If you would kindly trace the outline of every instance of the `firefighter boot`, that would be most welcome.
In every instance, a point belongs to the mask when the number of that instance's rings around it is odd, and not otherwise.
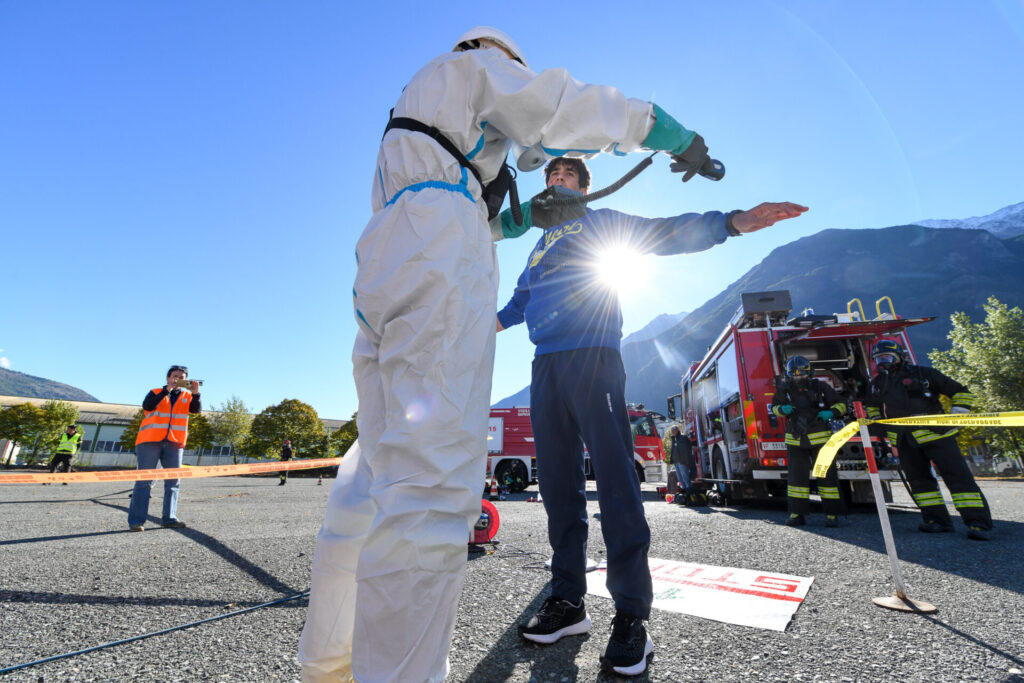
[[[952,532],[953,528],[952,524],[945,524],[938,520],[934,519],[926,519],[919,524],[918,529],[920,532],[927,533],[945,533]]]
[[[983,528],[979,526],[970,526],[967,533],[967,538],[974,540],[981,540],[986,541],[991,539],[991,530]]]
[[[826,519],[825,524],[826,527],[835,528],[839,526],[838,515],[826,515]]]
[[[788,526],[794,527],[799,526],[804,526],[806,522],[804,515],[795,513],[789,515],[789,517],[785,523],[787,527]]]

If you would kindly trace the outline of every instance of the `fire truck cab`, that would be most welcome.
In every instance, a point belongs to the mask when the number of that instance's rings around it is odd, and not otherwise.
[[[641,482],[662,482],[666,480],[665,452],[662,438],[668,426],[672,423],[659,413],[646,410],[643,404],[626,404],[633,437],[633,457],[638,476]]]
[[[789,291],[743,293],[740,307],[701,361],[693,362],[682,378],[680,393],[668,398],[669,417],[678,417],[696,441],[697,487],[712,489],[730,500],[755,500],[786,496],[787,462],[784,419],[776,417],[769,408],[788,359],[798,355],[809,359],[815,377],[827,383],[848,402],[847,417],[852,417],[851,402],[862,399],[874,371],[870,352],[879,339],[894,339],[901,343],[916,364],[906,329],[934,318],[900,318],[895,312],[888,296],[876,301],[876,318],[867,320],[859,299],[848,301],[846,314],[816,315],[810,308],[793,317]],[[841,493],[848,502],[872,502],[873,496],[860,437],[853,437],[836,456]],[[889,481],[899,478],[899,468],[883,444],[873,442],[886,498],[890,497]],[[888,312],[882,312],[882,303],[888,301]]]
[[[536,464],[534,439],[530,419],[530,408],[491,408],[488,426],[488,456],[487,477],[496,479],[499,484],[514,493],[521,492],[536,480]],[[664,464],[665,455],[662,439],[666,426],[671,423],[661,414],[646,410],[642,404],[627,404],[627,411],[633,437],[633,458],[638,477],[643,482],[665,482],[666,470]],[[584,467],[587,478],[594,478],[589,456],[584,443]]]

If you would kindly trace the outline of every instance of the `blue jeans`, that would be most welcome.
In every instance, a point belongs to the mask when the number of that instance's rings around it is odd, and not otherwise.
[[[169,441],[143,443],[136,445],[137,466],[138,470],[156,469],[158,463],[164,468],[180,468],[184,449]],[[128,519],[128,526],[143,525],[147,518],[153,480],[135,481],[129,508]],[[164,497],[161,524],[167,524],[177,520],[176,514],[180,484],[180,479],[164,480]]]
[[[677,475],[678,489],[682,491],[690,488],[691,484],[689,469],[683,463],[677,462],[673,464]]]

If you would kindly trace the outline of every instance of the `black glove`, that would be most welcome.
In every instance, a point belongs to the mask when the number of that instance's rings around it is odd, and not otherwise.
[[[586,213],[585,204],[576,200],[584,198],[582,194],[560,186],[555,185],[547,188],[530,200],[532,225],[545,229],[583,217]]]
[[[689,146],[682,154],[672,155],[673,162],[670,166],[671,171],[677,173],[685,173],[681,181],[686,182],[692,178],[702,167],[705,163],[709,163],[708,149],[701,135],[697,133]]]

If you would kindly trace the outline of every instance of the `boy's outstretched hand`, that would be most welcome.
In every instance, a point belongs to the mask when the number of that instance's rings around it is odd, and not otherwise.
[[[765,202],[747,211],[743,211],[734,215],[732,219],[733,227],[741,233],[752,233],[772,225],[778,221],[796,217],[807,211],[808,207],[790,202]]]

